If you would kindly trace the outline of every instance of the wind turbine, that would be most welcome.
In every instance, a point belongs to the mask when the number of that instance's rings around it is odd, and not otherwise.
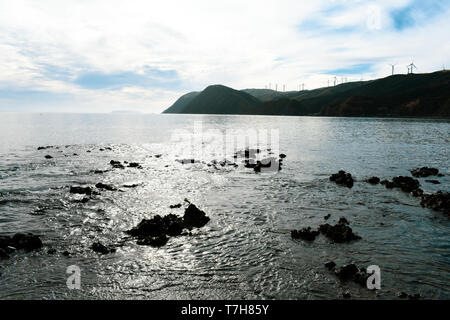
[[[414,67],[416,70],[417,68],[414,63],[413,61],[409,66],[408,64],[408,69],[411,74],[413,74]]]
[[[389,64],[392,68],[392,75],[394,75],[395,67],[397,64]]]

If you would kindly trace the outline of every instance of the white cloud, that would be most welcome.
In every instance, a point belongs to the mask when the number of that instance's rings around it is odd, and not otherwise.
[[[402,67],[414,58],[420,72],[434,71],[444,63],[450,64],[448,60],[450,48],[446,38],[450,25],[444,12],[415,27],[399,31],[392,28],[390,10],[407,5],[412,1],[405,0],[387,1],[277,1],[89,1],[0,1],[0,110],[11,110],[16,105],[27,103],[29,110],[77,111],[102,112],[121,109],[133,109],[148,112],[160,112],[174,102],[177,97],[189,90],[202,90],[206,85],[219,83],[240,89],[278,83],[280,89],[284,83],[288,89],[295,89],[303,81],[309,89],[326,85],[331,76],[325,71],[363,63],[373,63],[373,69],[361,75],[350,75],[355,79],[389,75],[388,63],[400,62],[398,70],[403,72]],[[119,90],[82,88],[73,81],[84,72],[118,73],[129,72],[142,75],[147,67],[162,70],[175,70],[181,85],[168,88],[128,86]],[[51,94],[66,94],[72,97],[66,101],[57,96],[41,103],[1,96],[6,91],[42,91]]]

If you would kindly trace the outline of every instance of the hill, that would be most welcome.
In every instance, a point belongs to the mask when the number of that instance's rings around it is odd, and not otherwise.
[[[395,75],[380,79],[369,81],[352,82],[330,87],[301,91],[282,92],[266,89],[247,89],[240,91],[218,85],[208,87],[200,93],[191,93],[182,97],[163,113],[193,113],[216,114],[244,114],[267,115],[309,115],[332,116],[376,116],[387,117],[391,116],[406,117],[450,117],[450,71],[440,71],[426,74]]]

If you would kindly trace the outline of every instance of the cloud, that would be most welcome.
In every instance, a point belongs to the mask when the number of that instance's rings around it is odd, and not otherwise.
[[[86,89],[115,89],[113,90],[121,89],[125,87],[164,88],[175,89],[181,86],[177,73],[173,70],[167,70],[167,71],[155,69],[151,69],[146,68],[144,72],[141,74],[134,72],[118,72],[114,73],[92,72],[84,73],[76,77],[74,83]]]
[[[389,63],[400,63],[396,70],[406,72],[400,66],[414,60],[421,73],[441,69],[442,64],[450,65],[450,44],[445,41],[450,25],[447,17],[450,12],[444,1],[391,0],[367,1],[358,0],[312,1],[284,0],[279,2],[250,0],[246,1],[229,0],[225,2],[201,0],[185,1],[136,1],[100,0],[71,2],[44,0],[38,1],[0,1],[0,111],[31,110],[86,112],[104,112],[123,109],[150,112],[160,112],[169,106],[181,95],[189,91],[198,91],[213,83],[220,83],[238,89],[252,87],[263,88],[270,83],[293,89],[303,82],[308,89],[325,86],[333,75],[346,75],[349,79],[374,78],[390,75]]]

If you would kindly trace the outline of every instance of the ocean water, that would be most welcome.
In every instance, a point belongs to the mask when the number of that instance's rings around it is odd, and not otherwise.
[[[39,235],[44,244],[44,249],[33,253],[14,252],[9,259],[0,260],[0,299],[342,299],[342,292],[349,290],[355,299],[395,299],[398,292],[417,293],[428,299],[450,299],[450,217],[420,206],[420,200],[402,191],[368,184],[363,180],[373,176],[389,178],[400,175],[410,175],[409,169],[432,165],[445,174],[437,186],[419,179],[425,192],[450,191],[450,120],[240,116],[115,114],[24,114],[0,113],[0,235],[29,232]],[[193,230],[192,235],[172,238],[161,249],[138,245],[124,233],[145,218],[172,213],[182,216],[184,208],[170,209],[170,205],[184,202],[185,197],[204,211],[212,219],[205,227]],[[281,171],[257,174],[237,160],[238,167],[207,164],[230,156],[236,150],[224,149],[224,140],[233,130],[250,133],[247,141],[249,146],[286,154]],[[313,242],[291,240],[290,230],[309,226],[317,228],[329,213],[333,224],[341,217],[346,217],[361,240],[344,244],[333,243],[321,235]],[[381,291],[370,291],[352,282],[342,282],[323,266],[330,259],[340,265],[353,262],[360,266],[378,265],[381,270]],[[120,191],[103,191],[85,204],[80,202],[81,196],[69,193],[69,187],[75,185],[94,185],[99,182],[115,185]],[[328,177],[342,168],[356,177],[355,186],[351,189],[331,183]],[[81,290],[68,290],[66,268],[76,264],[81,270]],[[139,162],[143,168],[114,169],[101,174],[93,174],[94,170],[111,169],[110,160]],[[115,253],[100,256],[89,248],[96,241],[117,247]],[[177,163],[190,151],[194,152],[196,164]],[[261,140],[268,131],[272,139],[256,145],[251,135],[255,132]],[[198,143],[199,126],[203,132],[216,132],[212,139],[207,133]],[[47,253],[48,248],[55,248],[58,253],[51,255]],[[45,150],[36,150],[40,146],[54,146]],[[125,184],[137,184],[135,188],[124,188]]]

